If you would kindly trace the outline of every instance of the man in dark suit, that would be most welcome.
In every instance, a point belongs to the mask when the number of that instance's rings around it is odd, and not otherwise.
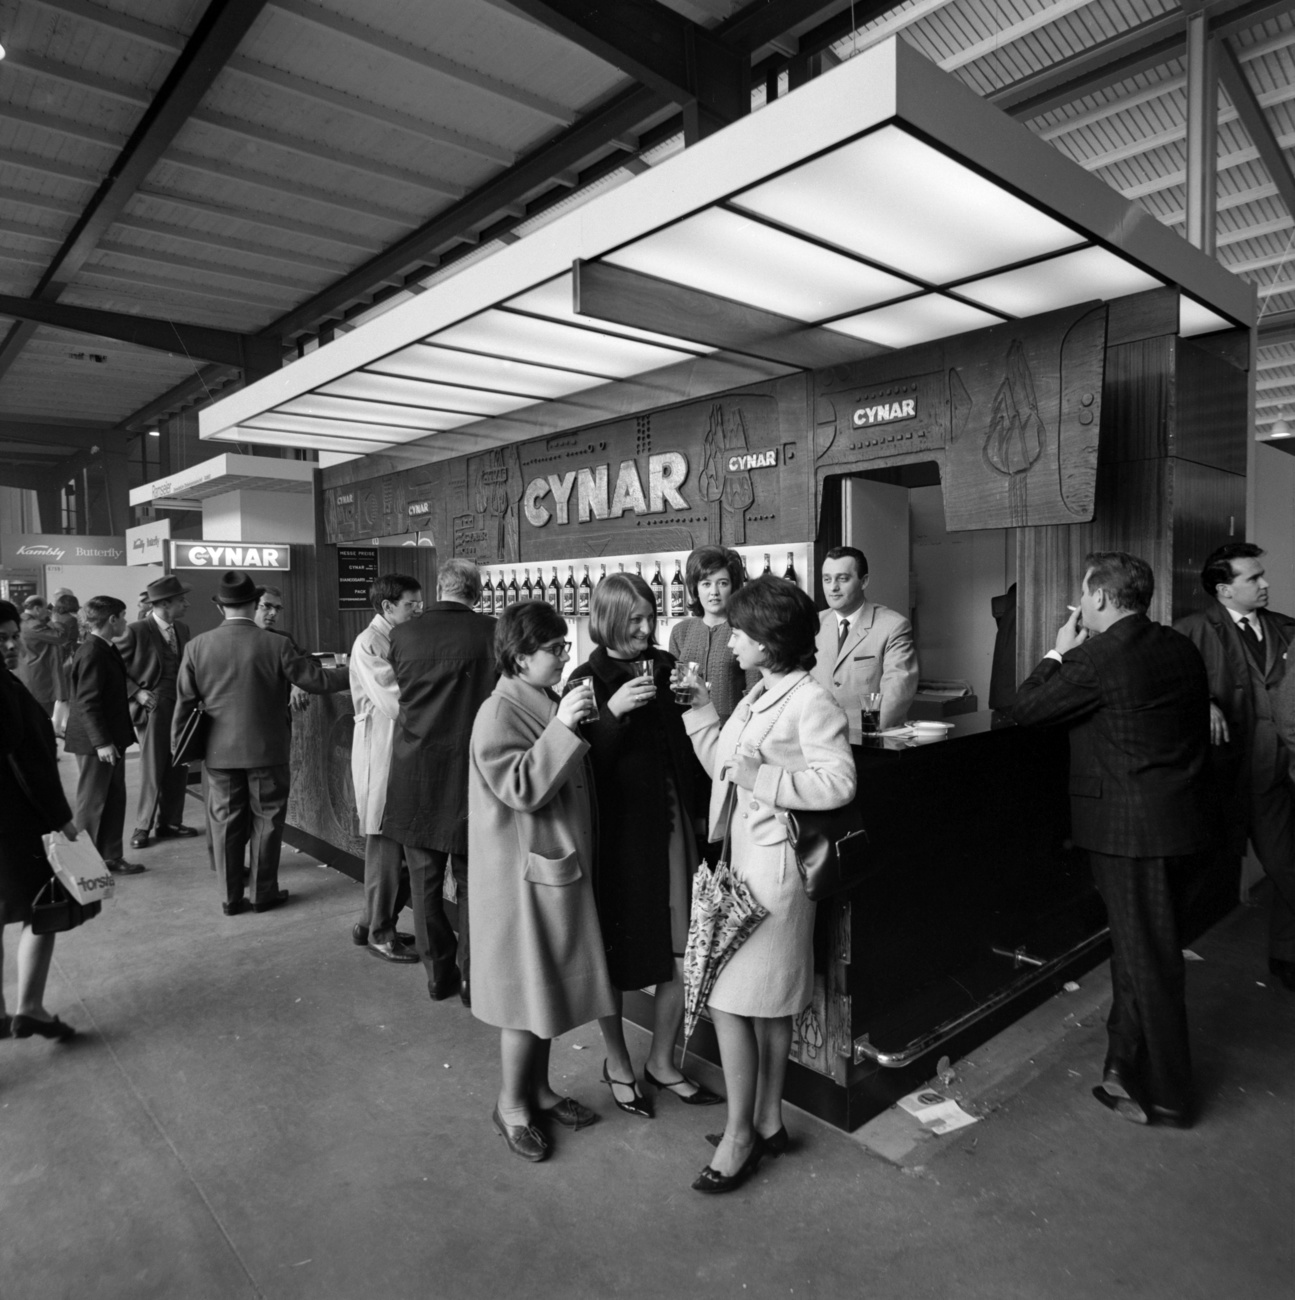
[[[114,642],[126,631],[125,604],[114,596],[96,596],[86,602],[85,615],[91,633],[79,648],[71,668],[70,709],[65,735],[65,750],[78,756],[79,768],[75,822],[90,835],[110,872],[136,875],[146,868],[123,859],[123,836],[126,807],[125,752],[136,741],[130,714],[127,671]]]
[[[409,871],[417,951],[424,965],[431,998],[441,1000],[459,991],[465,1004],[470,1004],[467,833],[467,789],[471,730],[479,707],[494,689],[496,674],[493,644],[495,620],[472,610],[480,597],[481,581],[476,565],[453,558],[440,567],[437,600],[419,617],[392,629],[390,654],[400,696],[382,833],[403,846]],[[459,925],[458,940],[443,909],[442,893],[447,867],[454,873]]]
[[[221,626],[190,639],[184,653],[177,682],[177,704],[172,725],[173,749],[190,715],[201,703],[210,721],[205,751],[208,855],[221,880],[226,916],[244,910],[244,851],[251,845],[250,885],[254,910],[261,913],[285,901],[289,892],[278,887],[278,869],[289,786],[290,732],[282,700],[289,682],[315,694],[346,689],[347,669],[325,670],[314,658],[295,652],[286,638],[267,635],[254,621],[255,583],[243,572],[226,572],[214,598],[225,620]]]
[[[1106,905],[1111,930],[1113,1002],[1108,1022],[1109,1047],[1096,1099],[1125,1118],[1187,1128],[1193,1115],[1181,932],[1183,911],[1201,877],[1212,834],[1204,799],[1209,731],[1209,697],[1203,665],[1187,638],[1146,618],[1155,580],[1144,561],[1117,551],[1088,555],[1080,602],[1058,633],[1055,647],[1020,687],[1012,713],[1018,724],[1060,724],[1069,728],[1072,838],[1089,856],[1096,884]]]
[[[151,608],[149,617],[129,624],[119,647],[133,689],[132,710],[141,752],[141,785],[131,849],[146,848],[153,833],[158,839],[196,836],[197,831],[182,824],[188,768],[174,766],[171,757],[171,728],[176,702],[176,684],[183,651],[191,635],[188,626],[181,620],[188,607],[187,593],[193,589],[173,575],[155,580],[147,589]]]
[[[1200,581],[1212,600],[1206,609],[1180,620],[1175,626],[1197,646],[1205,662],[1211,699],[1211,763],[1224,822],[1224,851],[1232,860],[1243,856],[1247,837],[1273,885],[1269,940],[1269,968],[1286,989],[1295,991],[1295,789],[1292,785],[1293,758],[1275,715],[1273,697],[1286,671],[1288,650],[1295,639],[1295,619],[1267,609],[1269,594],[1259,546],[1249,543],[1231,543],[1217,549],[1205,562]]]

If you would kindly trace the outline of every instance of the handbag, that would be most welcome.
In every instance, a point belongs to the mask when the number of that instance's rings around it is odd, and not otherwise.
[[[176,767],[182,767],[194,762],[200,762],[204,759],[211,726],[211,719],[200,702],[185,721],[173,750],[172,765]]]
[[[59,879],[54,878],[43,887],[33,901],[30,928],[35,935],[65,932],[77,927],[98,914],[102,906],[100,902],[80,903],[67,890]]]

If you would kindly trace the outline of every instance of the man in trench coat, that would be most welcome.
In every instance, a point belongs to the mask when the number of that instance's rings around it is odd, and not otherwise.
[[[421,616],[392,630],[391,657],[400,697],[382,833],[402,845],[409,868],[417,950],[426,970],[430,997],[440,1001],[458,990],[465,1005],[470,1005],[469,960],[467,798],[470,738],[476,713],[495,687],[494,618],[473,612],[481,591],[480,571],[469,560],[451,559],[439,569],[438,598]],[[459,926],[458,940],[444,911],[442,892],[447,868],[454,873]]]
[[[419,616],[423,606],[421,586],[415,577],[394,573],[380,576],[371,587],[370,600],[376,612],[372,622],[357,636],[350,655],[351,687],[354,709],[352,776],[360,832],[365,838],[364,913],[351,932],[354,940],[375,956],[391,962],[416,964],[418,953],[396,934],[395,919],[408,897],[408,886],[402,891],[404,857],[401,844],[382,832],[395,726],[399,713],[399,691],[390,659],[390,640],[393,629]]]

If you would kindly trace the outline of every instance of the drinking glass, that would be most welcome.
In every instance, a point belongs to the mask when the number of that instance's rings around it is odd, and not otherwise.
[[[592,678],[576,679],[569,677],[562,689],[563,697],[575,690],[588,688],[589,702],[593,712],[583,720],[589,722],[598,721],[602,715],[594,693]]]
[[[678,683],[674,690],[674,698],[677,704],[690,705],[692,701],[692,685],[699,680],[700,665],[696,662],[689,661],[678,663]]]
[[[882,704],[882,692],[873,692],[863,695],[863,702],[861,724],[861,731],[865,734],[876,734],[879,730],[879,717]]]

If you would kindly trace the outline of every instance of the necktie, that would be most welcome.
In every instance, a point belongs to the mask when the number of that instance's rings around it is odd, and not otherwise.
[[[837,649],[839,653],[843,647],[848,636],[849,628],[849,619],[843,619],[839,621],[838,644]]]
[[[1251,622],[1250,616],[1246,616],[1241,619],[1239,626],[1247,652],[1256,666],[1262,668],[1263,664],[1263,650],[1255,628]]]
[[[174,628],[169,624],[164,624],[162,627],[163,636],[168,645],[169,649],[174,653],[178,653],[177,641]]]

